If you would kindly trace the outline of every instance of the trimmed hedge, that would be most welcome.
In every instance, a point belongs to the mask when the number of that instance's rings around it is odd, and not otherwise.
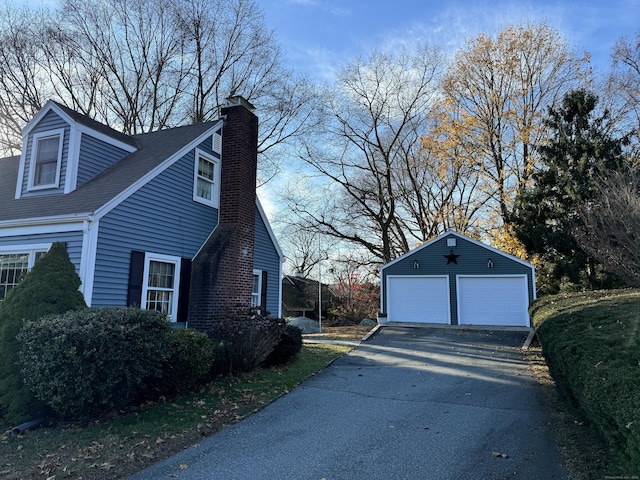
[[[592,292],[581,294],[549,296],[537,301],[532,308],[531,313],[546,360],[559,391],[579,413],[595,426],[610,447],[619,473],[640,472],[640,290],[626,290],[614,292]]]
[[[18,337],[21,346],[20,361],[25,381],[37,397],[46,403],[62,418],[85,420],[110,410],[126,407],[145,389],[149,380],[162,375],[162,368],[169,353],[169,323],[164,315],[158,312],[131,308],[103,308],[69,312],[59,315],[49,316],[26,323]]]
[[[210,340],[207,335],[194,330],[184,329],[173,329],[169,335],[169,354],[164,363],[161,377],[153,381],[151,386],[158,394],[173,395],[191,390],[204,380],[209,373],[216,360],[222,355],[218,352],[225,347]]]

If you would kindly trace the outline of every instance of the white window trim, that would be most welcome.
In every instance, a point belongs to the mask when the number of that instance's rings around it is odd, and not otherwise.
[[[256,305],[252,305],[252,306],[257,307],[261,307],[261,306],[266,308],[266,306],[260,305],[260,303],[262,296],[262,270],[258,270],[254,269],[253,272],[253,276],[257,275],[258,277],[258,292],[257,290],[258,301]],[[253,278],[252,281],[252,304],[253,302],[253,298],[254,294],[253,289]]]
[[[59,129],[36,133],[32,135],[31,151],[29,167],[29,177],[27,187],[27,191],[41,190],[45,189],[58,188],[60,184],[61,169],[62,163],[62,154],[63,150],[65,129],[63,127]],[[38,140],[43,138],[59,136],[60,140],[58,146],[58,156],[57,160],[55,182],[51,184],[39,185],[34,185],[35,177],[35,165],[36,161]]]
[[[221,169],[221,160],[207,153],[200,149],[195,148],[194,167],[193,199],[193,200],[200,203],[216,208],[219,208]],[[197,195],[198,170],[199,160],[201,157],[214,164],[214,176],[213,180],[211,200],[205,199]]]
[[[141,308],[146,309],[148,286],[148,278],[150,263],[151,261],[155,261],[167,263],[171,263],[175,264],[173,293],[172,306],[172,314],[168,316],[172,322],[176,322],[177,318],[178,300],[180,284],[180,277],[181,257],[145,252],[145,258],[141,299]]]
[[[40,244],[28,244],[22,245],[0,246],[0,254],[8,254],[29,253],[29,268],[31,268],[35,261],[35,254],[41,252],[47,252],[51,247],[53,243],[44,243]]]
[[[0,255],[22,254],[27,253],[28,255],[28,261],[27,268],[29,272],[35,263],[35,259],[36,253],[48,252],[52,245],[52,243],[45,243],[41,244],[28,244],[22,245],[0,246]]]

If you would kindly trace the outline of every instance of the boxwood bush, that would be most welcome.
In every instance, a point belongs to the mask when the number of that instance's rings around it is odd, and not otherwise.
[[[224,348],[219,344],[213,341],[205,334],[194,330],[186,329],[173,329],[169,335],[169,354],[162,369],[162,377],[152,381],[151,388],[157,394],[173,395],[191,390],[206,378],[219,355],[219,350]],[[147,392],[153,394],[154,392]]]
[[[595,426],[610,447],[613,461],[621,475],[640,471],[640,364],[640,290],[596,292],[545,297],[534,304],[531,313],[548,366],[559,390],[574,408],[587,420]]]
[[[149,380],[161,376],[164,363],[169,353],[169,323],[166,317],[159,312],[130,308],[103,308],[69,312],[59,315],[49,316],[26,323],[18,337],[21,346],[19,356],[25,381],[37,397],[46,403],[62,418],[86,420],[103,412],[127,406],[145,389]]]

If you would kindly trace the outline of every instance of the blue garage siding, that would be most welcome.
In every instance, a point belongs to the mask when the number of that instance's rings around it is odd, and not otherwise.
[[[272,316],[277,316],[279,311],[279,303],[280,299],[279,292],[281,281],[281,267],[280,258],[277,250],[273,243],[263,220],[258,211],[256,211],[255,230],[254,261],[254,269],[258,270],[267,271],[267,303],[266,307]]]
[[[448,275],[451,303],[451,315],[452,323],[457,323],[458,315],[456,298],[457,294],[456,275],[506,275],[523,274],[527,276],[528,284],[529,302],[535,298],[533,276],[531,267],[505,255],[455,235],[445,236],[422,248],[418,248],[412,253],[394,263],[384,267],[382,271],[382,312],[387,313],[387,305],[386,276],[391,275]],[[452,252],[459,256],[456,263],[447,263],[445,256]],[[456,247],[447,246],[447,238],[456,238]],[[492,263],[492,268],[487,267],[490,259]],[[417,261],[418,268],[414,268]]]
[[[83,133],[80,144],[79,161],[78,165],[77,186],[81,185],[101,172],[114,163],[126,156],[129,152]]]
[[[134,250],[177,256],[192,259],[218,223],[218,210],[193,201],[194,151],[192,150],[114,209],[100,219],[97,248],[93,297],[92,304],[98,306],[118,306],[126,304],[130,254]],[[210,151],[211,140],[203,143],[199,148]],[[162,214],[151,213],[152,207],[155,212]]]
[[[45,195],[53,193],[63,193],[66,176],[69,143],[70,129],[69,125],[58,115],[50,110],[35,127],[30,131],[25,151],[25,163],[24,176],[22,180],[22,189],[21,196],[26,197],[30,196]],[[60,188],[56,189],[49,189],[37,191],[27,192],[31,156],[33,145],[33,134],[59,129],[64,128],[63,148],[61,165],[60,184]]]
[[[42,244],[60,242],[66,243],[67,251],[71,261],[74,265],[76,271],[79,275],[80,270],[83,236],[82,230],[75,232],[52,233],[42,234],[35,234],[5,237],[0,237],[0,246],[5,247],[13,247],[26,246],[34,244]]]

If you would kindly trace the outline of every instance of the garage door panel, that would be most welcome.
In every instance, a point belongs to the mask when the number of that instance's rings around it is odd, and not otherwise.
[[[447,277],[394,276],[388,276],[387,281],[387,320],[391,322],[409,322],[450,324],[450,317],[449,286]]]
[[[458,277],[457,281],[458,309],[459,324],[512,326],[529,326],[528,313],[528,301],[527,280],[525,276],[509,277],[498,277],[485,276],[481,277]]]

